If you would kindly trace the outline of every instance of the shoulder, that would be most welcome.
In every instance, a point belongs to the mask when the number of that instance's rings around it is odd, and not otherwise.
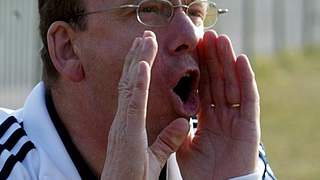
[[[28,179],[31,177],[29,172],[26,167],[23,163],[26,158],[30,152],[34,150],[35,148],[34,144],[30,141],[26,134],[25,130],[23,128],[23,124],[22,119],[18,120],[18,118],[14,116],[17,111],[13,111],[8,109],[0,108],[0,179],[14,179],[23,177],[24,179]],[[31,156],[27,157],[31,159]]]
[[[14,112],[14,110],[3,108],[0,107],[0,125],[6,118],[6,117]]]
[[[260,175],[261,179],[266,180],[276,180],[276,178],[273,172],[267,159],[267,157],[266,153],[265,148],[262,143],[260,143],[259,148],[259,156],[258,167],[258,171]]]

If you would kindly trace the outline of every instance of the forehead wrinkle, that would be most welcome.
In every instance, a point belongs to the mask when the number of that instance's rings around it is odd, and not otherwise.
[[[123,1],[115,0],[84,0],[86,6],[86,10],[90,12],[91,11],[96,11],[101,10],[112,7],[115,7],[128,4],[137,4],[141,1],[139,0],[121,0]]]
[[[137,4],[141,2],[141,0],[126,0],[120,3],[123,5],[126,4]]]
[[[190,4],[192,2],[196,0],[169,0],[172,4],[177,5],[182,5],[180,4],[185,5]]]

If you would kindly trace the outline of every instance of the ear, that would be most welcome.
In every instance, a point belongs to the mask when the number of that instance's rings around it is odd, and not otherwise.
[[[62,21],[57,21],[52,24],[49,29],[47,35],[48,48],[51,59],[54,66],[61,76],[71,81],[75,82],[79,82],[84,79],[85,75],[83,70],[83,66],[79,58],[79,52],[76,46],[73,42],[75,38],[75,32],[73,28],[67,23]]]

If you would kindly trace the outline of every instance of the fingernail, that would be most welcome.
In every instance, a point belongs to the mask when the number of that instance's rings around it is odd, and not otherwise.
[[[149,37],[150,35],[150,31],[144,31],[143,35],[144,39],[145,37]]]
[[[144,30],[143,37],[149,37],[156,38],[156,36],[154,32],[147,30],[145,32]]]

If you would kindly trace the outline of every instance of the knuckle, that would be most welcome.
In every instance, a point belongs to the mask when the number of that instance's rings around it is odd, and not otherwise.
[[[126,86],[119,86],[118,88],[118,92],[119,96],[123,97],[124,98],[129,99],[132,95],[132,91]]]
[[[139,78],[138,78],[135,84],[135,87],[134,88],[139,91],[144,91],[146,87],[146,82],[143,80]]]
[[[160,147],[161,149],[164,153],[166,155],[170,154],[175,151],[175,150],[174,146],[175,148],[174,142],[171,141],[170,138],[163,134],[160,134],[158,138]]]
[[[138,100],[133,99],[133,101],[132,99],[130,103],[129,103],[127,112],[128,116],[131,115],[135,115],[136,114],[138,109],[139,109],[140,106],[138,102],[136,101]]]
[[[144,114],[145,108],[144,103],[139,100],[141,99],[132,99],[128,105],[127,112],[126,112],[127,114],[127,118],[130,119],[135,119],[140,118],[141,114]]]
[[[126,144],[128,143],[127,138],[127,124],[123,121],[119,122],[115,123],[117,124],[113,124],[110,130],[109,136],[108,139],[108,144],[118,145],[122,144]]]
[[[118,92],[121,93],[126,93],[130,92],[130,88],[131,90],[129,80],[127,77],[128,76],[123,76],[125,77],[122,77],[118,84]]]
[[[151,148],[151,150],[158,160],[160,162],[165,162],[168,158],[169,154],[171,154],[171,151],[165,150],[167,149],[162,146],[160,146],[156,148]]]

